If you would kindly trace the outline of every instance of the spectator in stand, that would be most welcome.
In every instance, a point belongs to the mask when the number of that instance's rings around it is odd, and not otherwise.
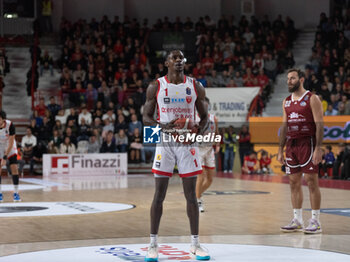
[[[329,174],[328,173],[328,168],[333,168],[334,162],[335,162],[335,158],[333,153],[332,151],[332,147],[329,145],[327,145],[326,148],[324,158],[323,158],[321,163],[320,164],[321,169],[324,171],[324,175],[323,178],[327,178]]]
[[[233,126],[231,126],[228,128],[228,132],[225,132],[223,137],[223,141],[225,145],[224,154],[224,173],[229,172],[231,173],[233,169],[234,160],[235,156],[237,139]]]
[[[63,123],[64,125],[67,121],[67,115],[65,114],[65,110],[63,109],[61,109],[57,112],[59,113],[55,116],[55,121],[57,126],[57,121],[61,122],[59,123],[61,124]]]
[[[73,128],[67,127],[66,126],[65,137],[69,137],[70,141],[68,141],[76,146],[77,144],[77,139],[75,133],[73,133],[72,129]],[[65,144],[65,141],[64,142]]]
[[[117,148],[115,142],[114,136],[113,135],[113,131],[109,130],[111,131],[108,131],[105,139],[100,149],[100,153],[113,153],[117,152]]]
[[[74,83],[75,81],[76,83],[78,79],[84,80],[86,76],[86,72],[83,68],[82,70],[82,66],[79,62],[76,67],[76,69],[73,73],[72,75]]]
[[[332,104],[328,104],[327,110],[325,112],[325,116],[334,116],[338,115],[338,111],[335,109],[334,109]]]
[[[224,86],[222,84],[223,80],[221,75],[216,73],[218,72],[215,70],[211,70],[211,75],[206,77],[208,87],[220,87]]]
[[[333,168],[333,178],[336,179],[343,179],[350,174],[345,174],[345,167],[347,162],[347,165],[350,157],[350,151],[348,147],[344,143],[340,143],[338,147],[338,154],[334,163]]]
[[[51,143],[53,148],[54,147],[55,147],[58,154],[58,150],[60,146],[60,145],[63,141],[62,138],[59,133],[58,130],[54,129],[53,128],[51,139],[50,137],[49,143]]]
[[[108,134],[108,132],[112,131],[110,132],[114,133],[114,124],[111,122],[110,122],[109,118],[107,118],[103,121],[104,123],[104,125],[102,129],[102,137],[105,138]]]
[[[60,148],[60,154],[75,154],[76,152],[76,147],[74,143],[72,143],[69,136],[66,136],[63,143],[61,143]]]
[[[37,143],[37,139],[36,137],[32,135],[32,132],[30,127],[29,126],[26,130],[26,135],[22,137],[21,143],[23,150],[23,158],[26,162],[27,161],[31,160],[33,151],[33,149],[36,145]]]
[[[244,157],[244,162],[242,166],[242,173],[245,174],[257,174],[259,170],[257,164],[257,153],[254,151],[253,151],[249,153],[249,154]]]
[[[121,115],[118,115],[118,119],[115,124],[115,132],[119,133],[119,130],[123,129],[126,134],[128,129],[128,124],[126,123],[125,118],[123,114],[119,114]]]
[[[130,158],[131,162],[134,162],[139,163],[141,159],[140,157],[141,157],[142,139],[138,128],[135,128],[133,133],[130,138],[129,142],[130,144],[129,149],[130,147]]]
[[[89,139],[88,148],[88,153],[98,153],[100,152],[100,148],[101,146],[97,140],[96,136],[93,134],[92,134]]]
[[[128,137],[127,137],[125,132],[124,129],[119,129],[118,133],[115,134],[115,138],[118,151],[119,152],[127,152],[128,146]]]
[[[135,134],[134,130],[137,128],[138,130],[142,130],[142,123],[139,121],[138,120],[136,114],[132,114],[131,117],[131,122],[129,123],[128,130],[129,136],[131,136]]]
[[[45,49],[44,54],[40,59],[40,73],[41,77],[43,74],[43,69],[50,70],[51,76],[53,76],[53,60],[51,56],[49,54],[47,50],[46,51]]]
[[[82,110],[78,117],[78,124],[81,125],[82,125],[82,119],[86,120],[85,121],[86,126],[87,125],[91,125],[92,123],[92,116],[90,112],[88,110],[86,106],[84,106],[83,105]]]
[[[47,106],[47,108],[50,112],[51,114],[51,118],[54,119],[55,119],[56,116],[61,109],[61,106],[57,104],[56,105],[55,97],[53,96],[50,97],[50,102]]]
[[[270,166],[271,164],[271,159],[268,155],[268,152],[264,150],[261,153],[261,157],[259,161],[259,170],[258,172],[262,174],[272,174],[272,170]]]
[[[81,123],[78,128],[78,135],[77,140],[78,142],[83,140],[88,141],[91,134],[91,126],[86,123],[85,118],[82,118],[81,121]]]
[[[46,154],[47,152],[46,146],[44,145],[42,141],[39,141],[37,145],[33,148],[33,152],[31,161],[30,162],[30,175],[34,175],[35,174],[34,169],[34,165],[38,164],[42,165],[43,161],[43,154]]]
[[[109,108],[105,114],[103,115],[102,119],[103,121],[107,119],[110,120],[108,121],[114,125],[116,118],[114,111],[113,113],[113,108]]]
[[[265,73],[271,80],[275,82],[276,77],[277,73],[277,62],[273,56],[272,54],[269,54],[267,59],[264,64]]]
[[[244,157],[251,151],[250,134],[248,130],[248,126],[247,125],[243,125],[240,132],[239,137],[239,149],[241,164],[243,166]]]
[[[45,100],[43,97],[39,99],[39,104],[36,106],[35,106],[34,110],[37,112],[39,117],[43,117],[45,116],[45,112],[47,109],[46,105],[45,104]]]
[[[38,136],[38,140],[44,142],[46,145],[49,141],[50,137],[52,133],[52,127],[53,129],[52,123],[49,118],[45,116],[44,118],[43,116],[43,123],[39,128],[38,130],[39,134]]]

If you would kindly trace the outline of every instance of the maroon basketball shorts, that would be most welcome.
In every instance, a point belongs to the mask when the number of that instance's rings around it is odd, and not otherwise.
[[[286,157],[285,161],[286,165],[286,174],[303,173],[318,173],[318,165],[314,165],[312,161],[313,154],[315,147],[315,137],[302,137],[300,138],[292,139],[288,139],[286,145]]]

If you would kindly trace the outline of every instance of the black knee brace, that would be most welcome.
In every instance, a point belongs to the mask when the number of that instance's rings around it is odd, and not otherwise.
[[[16,185],[20,184],[19,183],[19,175],[12,175],[13,184]]]

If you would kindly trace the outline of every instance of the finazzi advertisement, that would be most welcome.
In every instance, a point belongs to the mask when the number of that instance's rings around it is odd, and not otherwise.
[[[44,154],[43,159],[43,176],[62,175],[76,176],[85,175],[83,176],[92,175],[127,175],[127,153],[107,153],[105,154]]]

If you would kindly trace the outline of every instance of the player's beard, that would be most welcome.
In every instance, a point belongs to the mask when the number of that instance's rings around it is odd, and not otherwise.
[[[289,85],[288,88],[289,92],[292,93],[298,90],[300,86],[300,82],[298,79],[298,82],[292,86],[290,87]]]

